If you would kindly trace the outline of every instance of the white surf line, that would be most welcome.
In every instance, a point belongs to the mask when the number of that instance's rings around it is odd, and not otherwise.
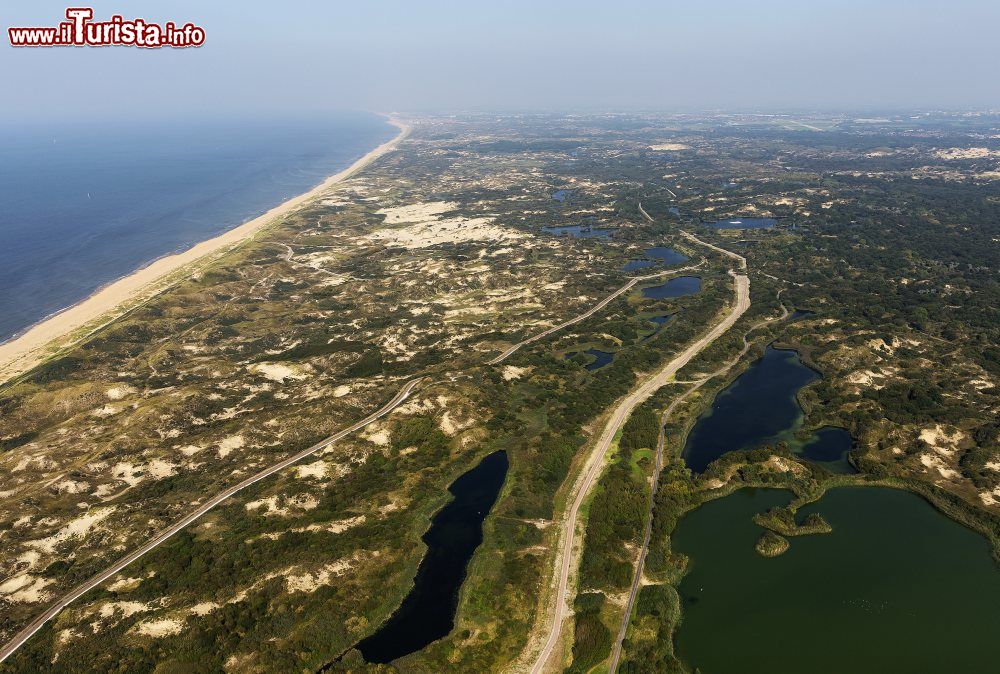
[[[218,494],[139,548],[77,586],[58,600],[48,609],[19,632],[0,649],[0,664],[63,609],[84,594],[93,589],[132,563],[160,545],[227,499],[240,491],[329,446],[350,434],[374,422],[392,411],[404,402],[424,378],[418,377],[405,384],[390,401],[373,413],[345,429],[265,469]]]
[[[75,345],[182,282],[210,262],[255,238],[272,223],[323,196],[337,185],[351,178],[380,157],[392,151],[410,134],[411,126],[391,116],[386,120],[400,131],[395,137],[370,151],[347,168],[327,178],[317,186],[274,207],[266,212],[212,238],[198,242],[183,252],[166,255],[98,289],[82,300],[50,315],[9,340],[0,342],[0,385],[13,381],[37,365]]]

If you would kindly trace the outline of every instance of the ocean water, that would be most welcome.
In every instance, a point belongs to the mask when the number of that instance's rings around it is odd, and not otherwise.
[[[167,254],[179,252],[234,227],[307,190],[347,166],[398,132],[381,117],[366,113],[340,112],[334,114],[250,119],[214,119],[162,122],[32,124],[0,127],[0,342],[90,295],[93,291]]]

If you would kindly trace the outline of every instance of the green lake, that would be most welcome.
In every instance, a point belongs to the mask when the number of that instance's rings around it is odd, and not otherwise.
[[[691,570],[679,586],[684,616],[676,636],[678,657],[704,674],[893,673],[1000,672],[1000,571],[984,538],[943,516],[921,498],[907,492],[874,488],[842,488],[830,491],[820,502],[800,510],[799,517],[818,511],[834,528],[830,534],[790,538],[791,548],[778,558],[763,558],[753,548],[762,530],[750,520],[753,514],[791,500],[788,491],[746,489],[704,505],[681,520],[674,537],[674,549],[691,557]]]

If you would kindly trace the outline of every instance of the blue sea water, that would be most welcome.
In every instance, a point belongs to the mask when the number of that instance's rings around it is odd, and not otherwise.
[[[381,117],[368,113],[341,112],[330,114],[292,117],[155,122],[38,124],[0,127],[0,342],[52,314],[85,298],[95,290],[167,254],[179,252],[234,227],[307,190],[347,166],[398,132]]]

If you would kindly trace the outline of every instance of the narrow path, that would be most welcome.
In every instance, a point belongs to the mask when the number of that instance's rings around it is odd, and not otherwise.
[[[419,377],[406,383],[388,403],[375,412],[345,429],[263,470],[216,495],[138,548],[67,592],[0,648],[0,664],[64,608],[164,542],[230,497],[256,483],[319,451],[388,414],[404,402],[424,378]],[[735,309],[708,334],[669,364],[619,405],[613,418],[617,423],[601,453],[595,452],[591,458],[602,458],[617,430],[634,408],[664,384],[675,372],[725,330],[749,307],[749,281],[745,275],[738,275],[731,273],[736,284],[738,300]],[[698,268],[700,264],[636,277],[584,313],[514,345],[486,363],[492,366],[501,363],[522,347],[590,317],[639,283]],[[602,464],[599,460],[589,471],[585,487],[574,506],[571,522],[575,522],[582,496],[590,490]],[[685,236],[697,242],[735,257],[739,257],[700,241],[685,232]],[[278,244],[287,248],[286,260],[291,261],[294,251],[286,244]],[[568,557],[564,557],[565,576],[568,576]],[[561,595],[565,596],[565,582],[561,582]],[[562,621],[560,616],[555,632],[558,637],[558,626]],[[568,540],[572,549],[572,531]],[[639,204],[640,211],[651,220]],[[744,296],[746,306],[741,306]],[[551,644],[546,647],[551,653]]]
[[[584,313],[515,344],[496,357],[488,361],[487,365],[496,365],[507,359],[522,347],[539,340],[567,327],[580,322],[590,317],[602,309],[613,300],[627,292],[636,285],[642,282],[659,278],[669,275],[697,269],[702,263],[677,269],[666,270],[647,275],[635,277],[626,284]]]
[[[654,512],[655,498],[663,465],[663,454],[665,447],[665,425],[677,406],[707,382],[727,372],[741,360],[750,349],[749,334],[766,325],[787,319],[791,312],[781,303],[781,314],[758,322],[751,326],[743,336],[743,346],[740,352],[729,362],[717,370],[694,381],[686,382],[693,385],[671,403],[661,416],[659,432],[652,483],[643,540],[635,567],[633,579],[618,632],[613,645],[608,670],[609,674],[615,674],[620,660],[622,646],[629,625],[637,596],[640,589],[651,536]],[[778,291],[779,298],[784,289]]]
[[[335,442],[383,417],[401,405],[421,382],[423,378],[417,378],[406,383],[389,402],[365,418],[329,437],[265,469],[216,495],[143,545],[66,593],[22,630],[0,649],[0,662],[4,661],[59,612],[85,593],[95,588],[119,571],[157,547],[224,501],[238,492],[329,446]]]
[[[564,620],[571,612],[568,605],[569,578],[574,558],[573,552],[579,510],[596,483],[602,471],[605,457],[617,433],[635,408],[673,378],[676,373],[732,326],[750,307],[748,276],[729,271],[734,280],[735,301],[727,314],[710,330],[650,377],[616,405],[591,451],[580,477],[574,487],[575,496],[562,524],[562,543],[559,555],[558,581],[553,611],[546,640],[531,669],[532,674],[540,674],[548,663],[558,642]],[[742,257],[706,243],[685,232],[685,236],[697,243],[721,252],[740,261],[743,270],[747,262]],[[652,219],[639,204],[639,208],[645,217]]]
[[[688,389],[674,400],[664,411],[660,418],[660,426],[650,496],[650,500],[644,532],[643,542],[640,551],[633,580],[624,611],[624,615],[612,649],[608,670],[610,674],[616,672],[620,657],[622,645],[630,622],[630,618],[638,592],[641,587],[644,565],[647,556],[653,521],[653,507],[663,466],[663,457],[665,445],[665,425],[675,408],[679,405],[712,377],[707,377],[697,381]]]

